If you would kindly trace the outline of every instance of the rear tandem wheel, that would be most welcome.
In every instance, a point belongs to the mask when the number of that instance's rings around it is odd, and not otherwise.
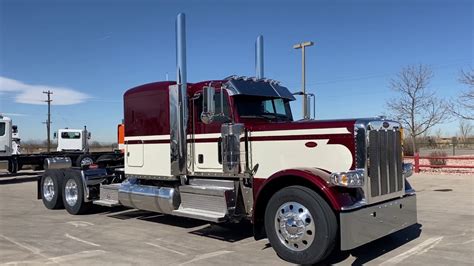
[[[41,195],[43,203],[48,209],[58,209],[63,208],[62,193],[62,182],[64,178],[63,171],[59,170],[46,170],[41,179]]]
[[[85,194],[83,182],[80,171],[66,170],[65,172],[65,176],[62,188],[62,198],[63,204],[68,213],[75,215],[86,213],[92,206],[92,202],[85,202]]]

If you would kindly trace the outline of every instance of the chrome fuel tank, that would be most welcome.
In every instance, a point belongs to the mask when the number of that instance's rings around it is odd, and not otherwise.
[[[172,187],[159,187],[139,184],[134,178],[123,182],[119,188],[118,199],[121,204],[128,207],[167,214],[171,214],[172,211],[177,209],[181,201],[178,191]]]
[[[50,158],[46,158],[44,161],[44,168],[45,170],[50,169],[60,169],[69,168],[72,166],[72,162],[70,158],[68,157],[54,157]]]

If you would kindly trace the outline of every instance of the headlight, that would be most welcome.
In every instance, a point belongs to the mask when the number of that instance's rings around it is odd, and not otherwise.
[[[365,180],[365,173],[364,169],[355,169],[357,170],[352,170],[345,172],[340,172],[332,173],[331,176],[331,183],[338,186],[351,187],[360,187],[364,186]]]

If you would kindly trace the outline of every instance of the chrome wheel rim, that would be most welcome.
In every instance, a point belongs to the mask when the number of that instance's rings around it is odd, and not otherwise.
[[[86,158],[83,158],[80,162],[81,167],[85,165],[89,165],[93,164],[93,160],[89,157],[84,157]]]
[[[315,236],[315,222],[309,210],[302,204],[295,202],[288,202],[283,204],[277,209],[277,213],[275,215],[275,227],[276,233],[281,243],[290,250],[297,251],[302,251],[308,248],[314,240]]]
[[[76,182],[74,179],[70,179],[66,182],[65,189],[65,197],[66,201],[69,206],[73,206],[77,204],[76,203],[78,199],[78,187]]]
[[[55,194],[54,189],[54,183],[51,177],[50,176],[46,176],[43,183],[43,198],[47,200],[48,202],[52,200]]]

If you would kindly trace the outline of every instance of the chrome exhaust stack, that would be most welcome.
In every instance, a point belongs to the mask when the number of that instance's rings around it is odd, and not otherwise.
[[[263,37],[262,35],[258,35],[256,42],[255,49],[255,58],[256,74],[256,78],[259,79],[263,79],[264,77],[264,54],[263,41]]]
[[[187,162],[186,138],[188,114],[187,105],[187,86],[186,63],[186,40],[185,17],[185,13],[178,13],[176,21],[176,49],[177,75],[176,85],[169,86],[170,121],[171,175],[176,176],[185,176],[187,173]]]

